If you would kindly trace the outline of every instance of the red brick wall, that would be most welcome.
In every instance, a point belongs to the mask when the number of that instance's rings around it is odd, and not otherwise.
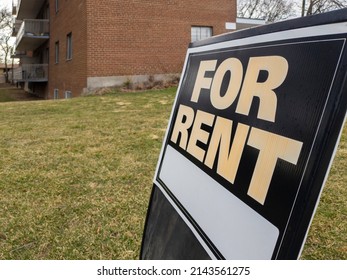
[[[55,0],[50,0],[50,52],[49,75],[49,98],[53,98],[53,93],[54,89],[59,89],[59,98],[64,98],[65,91],[71,91],[73,96],[79,96],[84,88],[86,87],[87,73],[87,35],[86,0],[75,0],[73,1],[59,0],[59,11],[55,13]],[[71,31],[72,37],[73,51],[71,60],[66,59],[67,36]],[[55,43],[59,40],[59,63],[55,64]]]
[[[49,98],[53,98],[53,90],[58,88],[60,97],[64,99],[64,93],[68,90],[72,92],[73,96],[79,96],[87,85],[87,77],[93,77],[160,74],[181,72],[187,48],[191,38],[191,26],[213,26],[213,35],[225,33],[225,22],[235,22],[236,12],[236,1],[232,0],[130,0],[126,1],[112,0],[77,0],[71,1],[61,0],[58,13],[55,12],[55,0],[50,0],[50,55],[49,78]],[[72,60],[66,60],[66,35],[72,31],[73,43],[73,51]],[[59,40],[59,63],[55,64],[55,44]]]
[[[126,1],[108,0],[87,0],[88,57],[88,77],[173,73],[180,73],[182,69],[186,51],[191,39],[191,26],[213,26],[213,36],[226,32],[225,22],[236,22],[236,1],[232,0],[133,0]]]

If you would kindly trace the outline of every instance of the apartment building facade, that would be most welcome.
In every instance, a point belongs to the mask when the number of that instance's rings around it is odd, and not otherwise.
[[[16,48],[15,57],[20,58],[21,68],[17,71],[16,80],[23,85],[26,90],[49,99],[74,97],[100,87],[120,86],[129,80],[134,83],[140,83],[150,79],[166,80],[181,72],[188,44],[193,41],[228,32],[227,27],[236,22],[236,0],[132,0],[128,1],[110,0],[19,0],[12,10],[15,16],[14,33],[16,37]]]

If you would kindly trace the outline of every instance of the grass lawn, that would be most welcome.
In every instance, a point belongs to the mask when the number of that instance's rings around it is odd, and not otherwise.
[[[7,102],[16,101],[16,99],[12,96],[11,92],[9,92],[7,88],[4,88],[4,86],[0,86],[0,102]]]
[[[0,84],[0,103],[4,102],[21,101],[37,100],[40,99],[27,93],[23,90],[19,88],[16,88],[16,87],[9,84]]]
[[[55,101],[40,101],[0,103],[0,259],[138,259],[143,228],[155,169],[176,90],[176,87],[160,91],[129,93],[117,93],[106,95]],[[302,257],[306,259],[347,259],[347,227],[346,216],[347,210],[346,197],[347,129],[343,134],[342,141],[316,215],[312,225]]]

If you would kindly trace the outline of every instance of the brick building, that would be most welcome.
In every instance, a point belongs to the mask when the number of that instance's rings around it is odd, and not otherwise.
[[[16,20],[14,26],[14,36],[16,36],[16,51],[15,56],[21,58],[21,68],[17,71],[16,80],[24,85],[27,90],[47,98],[66,98],[77,96],[96,88],[108,86],[119,86],[130,80],[134,83],[140,83],[150,79],[169,79],[181,72],[188,44],[192,41],[227,32],[227,26],[231,26],[236,20],[236,0],[131,0],[127,1],[111,0],[75,0],[71,1],[63,0],[19,0],[13,10]]]

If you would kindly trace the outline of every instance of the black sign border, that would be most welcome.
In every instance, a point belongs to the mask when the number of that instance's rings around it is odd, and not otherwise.
[[[338,101],[331,100],[331,94],[329,94],[317,133],[311,149],[325,148],[316,161],[312,163],[311,156],[307,159],[307,165],[305,170],[310,169],[312,173],[305,172],[302,176],[302,181],[307,180],[308,190],[303,194],[298,192],[297,199],[294,204],[301,203],[305,203],[306,207],[296,207],[293,205],[292,213],[287,226],[290,232],[294,232],[290,239],[286,236],[289,231],[285,231],[279,248],[274,249],[273,259],[296,259],[299,257],[303,247],[303,242],[307,235],[309,226],[312,221],[324,184],[327,178],[343,127],[346,116],[347,100],[347,96],[342,94],[347,91],[347,52],[345,47],[335,74],[335,82],[332,83],[331,92],[339,90],[337,94],[340,97]],[[310,27],[347,21],[347,8],[337,11],[315,16],[297,19],[224,35],[189,44],[189,48],[194,48],[234,40],[277,32],[300,28]],[[185,215],[213,253],[217,259],[225,259],[218,250],[204,233],[194,220],[174,196],[159,177],[162,163],[169,140],[166,136],[161,155],[158,169],[155,178],[165,190],[176,205]],[[282,246],[292,248],[292,250],[281,251]],[[176,111],[176,101],[173,107],[172,114]],[[168,131],[172,129],[172,123],[169,123]],[[179,88],[184,81],[185,74],[182,78]],[[182,74],[186,73],[186,66],[185,64]],[[264,46],[262,43],[251,45],[254,47],[257,45]],[[346,34],[339,34],[341,37],[346,38]],[[312,41],[316,41],[318,37],[313,37]],[[318,135],[322,140],[317,142]],[[277,42],[284,42],[288,40],[275,41]],[[337,34],[331,36],[336,38]],[[148,214],[147,212],[146,225],[147,223]],[[323,130],[325,135],[321,135]],[[293,42],[293,39],[287,41]],[[323,37],[327,38],[328,34]],[[340,102],[340,106],[336,105]],[[172,115],[170,119],[172,122]]]

